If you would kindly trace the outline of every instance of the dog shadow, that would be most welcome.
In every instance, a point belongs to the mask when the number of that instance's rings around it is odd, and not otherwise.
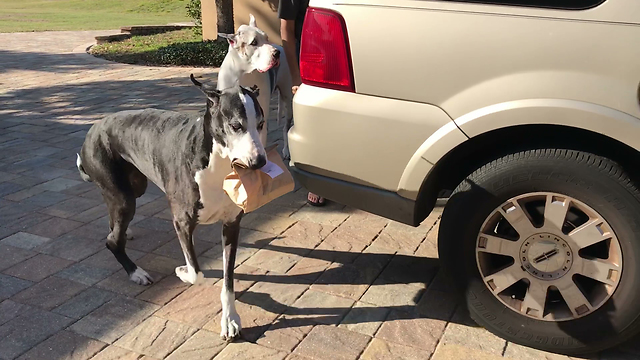
[[[306,285],[295,301],[284,303],[279,300],[279,295],[262,291],[261,287],[252,287],[237,295],[237,302],[260,308],[266,311],[279,314],[274,320],[263,323],[254,323],[243,329],[243,339],[254,342],[267,332],[287,328],[305,329],[318,324],[338,325],[347,328],[363,326],[374,333],[390,321],[408,321],[424,319],[455,323],[471,327],[479,327],[470,317],[463,294],[467,293],[467,285],[457,290],[449,281],[449,276],[440,270],[439,259],[406,254],[364,253],[274,245],[271,239],[264,239],[250,244],[240,244],[250,248],[264,248],[280,253],[304,256],[334,264],[328,268],[303,274],[286,275],[269,273],[265,275],[236,273],[236,279],[250,282]],[[323,298],[310,299],[306,296],[308,289],[331,293],[331,289],[320,289],[321,286],[335,286],[366,287],[350,299],[360,299],[365,302],[354,301],[346,306],[323,305]],[[373,297],[365,298],[368,292],[376,286],[393,285],[417,285],[422,288],[410,301],[390,301]],[[557,325],[567,334],[579,341],[591,342],[593,337],[587,325],[581,327],[561,322]],[[616,331],[609,312],[615,310],[615,303],[601,315],[606,319],[602,330],[608,332]],[[618,347],[635,349],[639,336]],[[205,272],[207,277],[222,278],[222,271],[213,270]],[[493,196],[470,181],[471,190],[484,192],[487,197]],[[455,194],[448,202],[457,201]],[[389,305],[375,305],[370,302],[376,302]],[[383,292],[394,292],[391,288]]]
[[[439,259],[413,255],[385,253],[359,253],[344,251],[313,249],[269,244],[270,239],[264,239],[251,244],[240,244],[245,247],[269,249],[273,251],[325,261],[334,264],[327,269],[292,275],[268,273],[260,274],[235,273],[234,278],[239,281],[248,282],[293,285],[293,289],[303,288],[299,293],[295,301],[284,303],[273,297],[275,294],[264,292],[261,286],[253,286],[246,290],[237,292],[237,301],[243,304],[259,308],[269,313],[279,314],[276,319],[263,324],[255,322],[243,328],[242,333],[243,339],[254,342],[266,332],[286,328],[296,328],[305,329],[317,324],[339,325],[346,327],[368,324],[376,329],[386,320],[398,320],[429,319],[447,322],[452,321],[469,326],[477,326],[460,306],[460,298],[457,291],[439,274]],[[413,295],[404,296],[401,304],[382,306],[353,300],[350,306],[331,306],[313,305],[322,302],[317,299],[306,299],[303,303],[299,301],[306,293],[309,286],[344,286],[356,288],[360,297],[375,286],[398,285],[406,285],[414,291]],[[202,270],[206,279],[221,279],[223,274],[221,269]],[[345,303],[350,301],[343,297]],[[307,301],[312,305],[306,307]]]

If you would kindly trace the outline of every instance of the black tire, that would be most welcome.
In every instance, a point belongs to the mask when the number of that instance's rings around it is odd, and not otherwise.
[[[439,252],[443,267],[454,282],[464,290],[464,295],[471,317],[480,325],[497,335],[509,341],[542,350],[570,355],[590,354],[616,345],[628,339],[640,331],[640,233],[640,192],[621,168],[611,160],[580,151],[552,149],[526,151],[506,156],[486,164],[467,177],[454,191],[445,208],[442,216],[439,233]],[[475,254],[477,237],[483,223],[492,211],[509,199],[519,195],[543,191],[553,192],[570,196],[588,205],[604,217],[614,231],[619,240],[624,260],[619,285],[611,297],[599,309],[581,318],[557,322],[537,320],[523,315],[506,306],[492,294],[483,281],[478,268]]]

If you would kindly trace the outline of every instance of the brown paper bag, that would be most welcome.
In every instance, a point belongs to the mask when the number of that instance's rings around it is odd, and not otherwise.
[[[292,176],[283,162],[276,148],[275,144],[266,149],[268,162],[261,170],[254,170],[248,169],[243,163],[232,163],[233,172],[226,176],[223,183],[223,189],[235,204],[242,208],[246,214],[253,211],[275,199],[294,190],[294,181]]]

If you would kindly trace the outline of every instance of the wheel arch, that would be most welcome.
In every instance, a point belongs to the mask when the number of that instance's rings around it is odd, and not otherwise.
[[[537,100],[533,99],[495,105],[472,112],[455,120],[455,125],[470,138],[462,142],[451,126],[436,137],[438,141],[431,140],[430,146],[421,147],[422,166],[407,167],[402,179],[408,179],[417,175],[422,170],[422,182],[416,196],[415,223],[419,224],[429,213],[434,206],[439,193],[444,190],[453,190],[466,176],[485,163],[510,153],[544,147],[559,147],[589,152],[605,157],[617,162],[628,172],[632,179],[640,179],[640,170],[637,165],[640,155],[640,119],[613,109],[593,104],[568,100]],[[443,152],[444,142],[451,145],[449,151]]]

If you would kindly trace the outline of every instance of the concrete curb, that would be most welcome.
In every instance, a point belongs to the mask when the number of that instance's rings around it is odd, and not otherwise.
[[[94,41],[92,42],[86,43],[78,46],[73,49],[72,52],[73,53],[87,53],[92,46],[96,44],[96,42]]]

